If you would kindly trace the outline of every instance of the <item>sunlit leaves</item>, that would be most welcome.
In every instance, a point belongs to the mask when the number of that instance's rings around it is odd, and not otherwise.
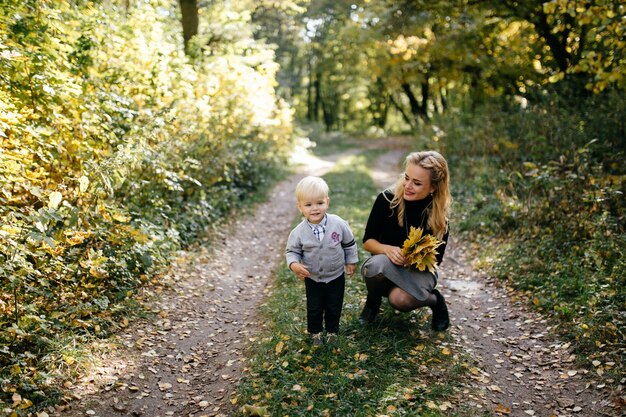
[[[55,191],[50,194],[48,204],[48,208],[50,208],[57,209],[63,198],[63,196],[60,192],[56,191]]]
[[[624,30],[623,17],[626,12],[626,5],[608,1],[597,1],[581,0],[573,1],[553,0],[543,3],[543,11],[549,24],[553,26],[553,32],[561,36],[572,56],[568,72],[575,74],[583,74],[589,76],[586,87],[597,93],[612,86],[622,89],[626,86],[626,81],[622,69],[626,63],[626,41],[624,41]]]
[[[37,371],[37,356],[25,358],[23,350],[34,344],[47,350],[48,343],[69,328],[75,333],[105,334],[111,326],[125,326],[113,317],[134,302],[134,293],[149,275],[157,273],[174,251],[203,234],[207,225],[241,203],[264,182],[284,157],[291,135],[291,111],[275,97],[275,66],[271,49],[252,38],[247,10],[216,5],[205,9],[209,21],[215,16],[224,21],[236,16],[237,25],[229,31],[233,38],[224,38],[214,54],[189,63],[179,45],[180,23],[176,17],[176,3],[166,2],[132,3],[126,11],[104,4],[39,1],[9,1],[0,11],[0,215],[4,221],[0,230],[0,342],[11,347],[12,355],[0,358],[1,378],[8,364],[27,362],[34,375],[21,374],[13,389],[19,391],[35,385],[45,391],[54,380]],[[213,35],[226,31],[215,25]]]

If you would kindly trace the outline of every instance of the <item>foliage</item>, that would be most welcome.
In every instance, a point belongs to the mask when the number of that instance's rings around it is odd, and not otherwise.
[[[491,106],[475,113],[442,118],[437,121],[437,128],[424,132],[423,141],[436,140],[449,156],[458,227],[474,242],[481,260],[477,266],[486,268],[499,278],[507,281],[536,308],[555,319],[565,337],[570,338],[580,358],[611,382],[619,382],[618,374],[623,371],[625,294],[623,290],[626,280],[624,259],[626,238],[624,197],[626,173],[622,163],[624,156],[623,130],[624,98],[612,95],[590,97],[568,107],[549,101],[529,105],[525,108],[510,106],[506,111]]]
[[[623,36],[624,32],[623,17],[626,10],[626,5],[606,0],[577,0],[573,1],[554,0],[546,2],[497,2],[493,5],[495,12],[506,19],[519,20],[530,23],[541,41],[549,50],[534,64],[545,82],[553,83],[566,78],[582,80],[586,88],[597,93],[611,87],[623,90],[626,84],[622,69],[626,61],[626,43]]]
[[[272,39],[277,45],[277,59],[281,64],[279,78],[287,83],[283,91],[293,104],[299,120],[324,123],[328,130],[366,131],[370,127],[393,132],[417,129],[433,117],[461,105],[473,107],[500,97],[521,96],[527,98],[540,86],[544,93],[558,91],[554,86],[573,86],[578,95],[598,95],[604,92],[623,92],[625,87],[624,68],[626,56],[623,19],[626,5],[609,0],[495,1],[395,1],[389,0],[343,1],[313,0],[299,3],[307,10],[294,12],[292,20],[283,15],[278,24],[269,23],[267,13],[260,14],[258,34]]]
[[[76,356],[56,349],[70,345],[63,338],[104,337],[112,327],[127,325],[129,309],[141,300],[137,288],[156,279],[172,254],[202,236],[207,228],[267,185],[285,158],[291,134],[290,109],[274,95],[275,70],[272,51],[244,30],[250,17],[240,10],[221,7],[220,1],[205,10],[205,19],[219,21],[236,15],[239,30],[209,25],[203,35],[210,31],[220,42],[211,44],[211,54],[197,56],[190,63],[182,51],[177,5],[172,2],[131,2],[125,10],[112,3],[32,1],[4,1],[0,13],[0,215],[2,222],[0,229],[0,409],[15,409],[21,415],[54,400],[62,381],[71,374],[60,369],[79,367]]]
[[[249,345],[249,359],[235,397],[230,400],[242,408],[258,407],[272,416],[293,415],[344,415],[365,416],[380,415],[465,416],[463,399],[457,396],[462,378],[470,369],[469,359],[452,344],[450,334],[434,334],[429,328],[430,315],[422,311],[398,315],[389,307],[383,306],[381,322],[370,327],[364,327],[358,323],[358,316],[365,294],[365,288],[361,279],[355,275],[347,286],[339,338],[336,343],[313,348],[306,334],[306,311],[303,286],[283,264],[278,271],[272,294],[262,309],[265,324]],[[331,190],[332,211],[347,220],[356,235],[362,235],[376,189],[364,167],[371,165],[379,152],[370,151],[339,161],[337,168],[324,176]],[[361,249],[360,260],[364,261],[366,253]]]
[[[421,227],[416,228],[411,226],[408,239],[403,243],[402,252],[408,263],[410,265],[421,271],[427,270],[433,273],[437,268],[437,262],[436,255],[439,253],[435,250],[444,242],[438,240],[434,235],[424,234]]]

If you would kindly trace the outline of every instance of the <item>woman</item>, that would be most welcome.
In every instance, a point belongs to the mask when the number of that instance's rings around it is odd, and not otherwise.
[[[402,252],[403,243],[408,237],[411,226],[423,228],[425,234],[431,234],[444,242],[437,250],[437,265],[441,263],[444,255],[449,232],[448,215],[452,199],[449,192],[449,178],[447,162],[442,155],[434,151],[409,153],[405,161],[405,171],[393,187],[384,191],[378,195],[369,216],[363,239],[363,248],[373,255],[364,262],[361,272],[367,288],[367,300],[360,317],[361,322],[372,323],[379,311],[382,296],[387,296],[390,305],[398,311],[407,312],[426,306],[432,309],[432,330],[443,331],[449,327],[449,316],[444,298],[435,287],[437,282],[437,273],[409,268]]]

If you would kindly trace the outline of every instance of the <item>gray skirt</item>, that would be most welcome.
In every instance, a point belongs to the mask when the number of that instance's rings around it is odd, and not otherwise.
[[[361,270],[361,274],[364,279],[381,274],[391,281],[394,284],[418,300],[423,301],[427,299],[432,292],[436,285],[438,277],[437,272],[421,271],[398,266],[392,263],[390,259],[384,254],[370,256],[363,264]]]

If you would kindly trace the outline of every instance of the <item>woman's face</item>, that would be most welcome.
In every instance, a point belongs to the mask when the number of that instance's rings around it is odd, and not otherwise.
[[[431,175],[430,170],[424,168],[418,165],[412,164],[408,164],[405,171],[404,184],[404,199],[408,201],[415,201],[425,199],[431,192],[432,194],[435,190],[431,183]]]

